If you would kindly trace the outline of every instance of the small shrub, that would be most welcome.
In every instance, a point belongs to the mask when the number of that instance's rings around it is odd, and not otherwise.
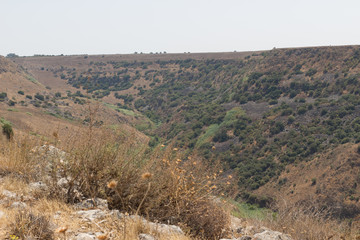
[[[44,101],[45,99],[46,98],[42,95],[38,93],[35,95],[35,98],[41,101]]]
[[[13,136],[14,135],[12,127],[10,123],[5,123],[2,127],[3,131],[3,134],[10,140]]]
[[[0,95],[0,101],[4,101],[5,99],[6,97],[7,99],[7,93],[3,92],[1,92]]]
[[[15,215],[15,220],[10,226],[10,235],[13,235],[22,239],[45,239],[50,240],[54,239],[54,235],[51,229],[50,223],[48,218],[40,214],[35,214],[28,211],[20,211]]]
[[[312,178],[311,181],[312,183],[311,184],[312,186],[316,185],[317,181],[317,179],[316,178]]]

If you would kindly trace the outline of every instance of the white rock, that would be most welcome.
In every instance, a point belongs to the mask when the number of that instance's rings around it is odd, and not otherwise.
[[[5,218],[5,213],[2,211],[0,211],[0,218],[1,220],[4,216]]]
[[[62,188],[67,188],[68,186],[68,180],[66,178],[62,178],[58,180],[57,185]]]
[[[48,190],[48,186],[44,183],[40,181],[38,182],[34,182],[29,184],[30,188],[34,190],[46,191]]]
[[[17,196],[17,194],[7,190],[3,190],[1,194],[6,197],[9,198],[16,198]]]
[[[76,240],[95,240],[95,235],[91,233],[80,233],[73,239]]]
[[[13,208],[26,208],[27,206],[27,204],[23,202],[13,202],[10,207]]]
[[[139,234],[139,240],[154,240],[156,239],[152,236],[148,234]]]
[[[112,210],[110,211],[110,215],[111,215],[118,218],[119,219],[123,219],[125,216],[126,215],[122,213],[118,210]]]
[[[292,240],[290,236],[280,232],[268,230],[267,230],[260,233],[255,234],[254,237],[255,240]]]
[[[81,202],[76,204],[76,207],[79,209],[87,209],[96,208],[94,207],[101,209],[107,210],[108,209],[108,205],[107,200],[99,198],[94,198],[96,199],[87,199]]]
[[[150,229],[159,233],[174,235],[184,235],[184,233],[180,227],[173,225],[162,224],[149,222]]]
[[[76,214],[83,218],[84,218],[88,219],[92,221],[96,219],[100,219],[105,217],[106,215],[107,214],[103,211],[98,209],[92,209],[94,210],[78,211],[77,210]]]

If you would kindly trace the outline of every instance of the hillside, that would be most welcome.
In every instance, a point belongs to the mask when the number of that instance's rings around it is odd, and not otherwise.
[[[334,215],[340,218],[356,218],[360,213],[360,198],[358,154],[356,149],[360,140],[360,46],[345,46],[339,47],[301,48],[295,49],[274,49],[270,51],[246,53],[178,54],[152,54],[80,56],[44,56],[11,58],[18,66],[11,64],[13,69],[21,68],[45,87],[44,93],[56,95],[75,109],[69,112],[78,119],[85,119],[80,109],[86,106],[86,101],[96,100],[121,119],[151,138],[149,144],[152,148],[160,144],[171,145],[179,149],[185,155],[196,153],[210,163],[220,161],[227,172],[233,174],[240,193],[237,197],[262,205],[277,199],[274,189],[285,195],[289,202],[300,203],[310,198],[321,206],[332,207],[334,202],[343,206],[344,213],[335,211]],[[65,107],[56,107],[56,113],[66,118]],[[44,108],[43,100],[34,103],[28,102],[38,109]],[[18,102],[26,97],[16,96],[17,89],[12,87]],[[330,151],[342,151],[342,155],[331,155]],[[331,192],[336,199],[327,200]],[[106,119],[112,116],[104,112]],[[14,116],[12,112],[5,117]]]
[[[3,57],[0,57],[0,115],[3,122],[10,122],[19,134],[28,134],[53,141],[54,140],[53,133],[55,132],[63,140],[69,137],[75,131],[80,131],[89,125],[89,118],[92,112],[94,112],[94,124],[106,126],[110,128],[118,128],[118,126],[128,132],[134,132],[140,142],[146,143],[148,139],[145,135],[139,132],[127,123],[134,122],[134,117],[131,113],[127,114],[117,111],[115,106],[101,104],[89,98],[83,100],[82,104],[78,104],[76,98],[72,95],[66,93],[75,92],[74,88],[60,81],[50,79],[50,87],[45,77],[39,79],[29,71],[21,66],[14,63]],[[145,117],[139,116],[138,121],[145,124],[152,122]],[[84,105],[85,101],[88,104]]]

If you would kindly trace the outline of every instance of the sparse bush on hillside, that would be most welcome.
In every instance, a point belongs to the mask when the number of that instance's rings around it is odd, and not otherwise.
[[[44,95],[42,95],[38,93],[36,93],[35,98],[41,101],[44,101],[45,99]]]
[[[4,125],[2,127],[3,134],[10,140],[13,137],[14,133],[12,127],[13,126],[9,123],[4,123]]]
[[[7,93],[3,92],[1,92],[0,95],[0,102],[4,101],[5,99],[6,97],[7,99]]]

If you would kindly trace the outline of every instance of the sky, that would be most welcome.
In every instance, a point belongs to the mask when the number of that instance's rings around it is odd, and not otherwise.
[[[360,33],[359,29],[360,17],[360,1],[356,0],[214,0],[53,0],[0,0],[0,55],[6,56],[9,52],[22,56],[30,56],[36,54],[54,55],[91,54],[122,54],[138,52],[164,52],[171,53],[194,52],[220,52],[266,50],[275,48],[314,46],[360,45]]]

